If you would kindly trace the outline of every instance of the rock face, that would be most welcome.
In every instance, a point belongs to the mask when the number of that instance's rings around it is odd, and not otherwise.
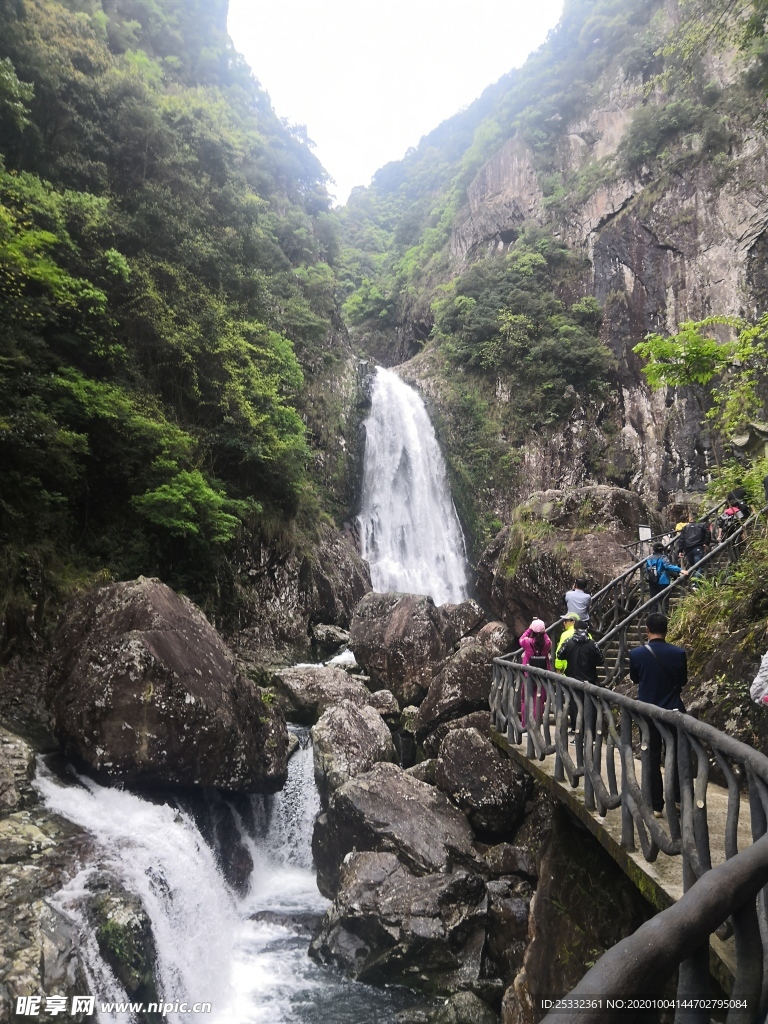
[[[431,786],[418,780],[391,764],[382,764],[346,783],[333,794],[327,811],[317,819],[313,836],[313,852],[318,871],[318,887],[325,897],[333,899],[338,890],[341,865],[347,853],[353,850],[394,853],[411,872],[417,875],[446,871],[459,866],[478,866],[478,860],[472,846],[472,833],[465,816],[455,808],[443,794]]]
[[[395,762],[396,754],[390,731],[384,723],[379,712],[371,707],[360,707],[347,700],[326,710],[312,730],[312,736],[315,778],[322,800],[326,803],[333,792],[354,777],[369,770],[378,762]]]
[[[52,814],[39,804],[37,795],[30,785],[34,763],[33,751],[20,737],[0,728],[0,777],[2,781],[2,803],[0,807],[0,946],[0,1021],[10,1021],[17,996],[40,995],[44,1008],[46,996],[65,996],[68,1002],[73,995],[88,994],[89,990],[77,953],[80,942],[76,928],[46,901],[79,871],[88,841],[80,829]],[[42,1013],[40,1020],[53,1021],[59,1018]]]
[[[655,532],[660,528],[660,519],[637,495],[622,488],[595,485],[566,491],[550,490],[535,493],[514,510],[512,525],[503,528],[481,555],[477,569],[477,589],[486,605],[519,635],[536,615],[551,623],[566,611],[561,599],[577,576],[586,577],[593,594],[632,563],[632,558],[621,545],[636,539],[638,524],[649,524]]]
[[[567,993],[583,976],[586,963],[596,960],[604,951],[629,934],[655,912],[611,858],[593,839],[583,827],[578,827],[565,809],[558,805],[539,865],[540,882],[532,902],[529,926],[530,943],[526,952],[523,967],[515,982],[514,997],[505,998],[505,1011],[502,1017],[506,1024],[516,1020],[534,1020],[532,1015],[518,1016],[520,1009],[530,1003],[529,996],[547,992],[557,996]]]
[[[337,897],[323,924],[322,930],[310,947],[313,955],[324,962],[333,963],[355,979],[380,983],[405,983],[430,993],[447,994],[479,982],[481,975],[487,913],[486,885],[478,876],[464,870],[418,877],[409,872],[392,852],[352,852],[343,865]]]
[[[362,600],[355,611],[351,627],[351,645],[357,660],[376,686],[390,689],[402,705],[419,702],[426,693],[436,668],[443,660],[447,652],[445,620],[430,597],[394,593],[378,594],[370,593]]]
[[[482,838],[501,838],[511,836],[524,815],[527,798],[532,788],[531,776],[497,751],[492,744],[475,729],[458,729],[449,733],[442,742],[436,768],[436,783],[467,815],[475,833]]]
[[[275,691],[277,702],[289,720],[302,724],[314,724],[327,709],[347,700],[359,707],[372,703],[372,695],[363,682],[349,675],[344,669],[331,666],[301,665],[282,670],[271,677],[271,684]]]
[[[224,790],[274,792],[286,779],[287,734],[282,714],[264,700],[259,688],[239,674],[225,645],[199,609],[158,580],[141,578],[100,588],[70,604],[55,638],[47,694],[53,727],[65,753],[107,778],[140,785],[213,786]]]
[[[269,545],[250,553],[249,560],[241,566],[242,583],[239,592],[243,623],[234,637],[240,658],[259,666],[273,666],[309,657],[311,652],[311,629],[316,623],[348,629],[356,605],[371,588],[369,566],[360,558],[350,531],[339,533],[334,527],[322,525],[320,529],[320,540],[312,556],[282,556]]]

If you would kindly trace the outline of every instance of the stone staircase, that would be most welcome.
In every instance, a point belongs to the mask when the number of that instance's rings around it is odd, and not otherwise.
[[[634,581],[634,587],[626,587],[627,575],[625,571],[624,602],[625,620],[618,626],[601,635],[598,630],[596,637],[604,655],[604,664],[597,672],[602,685],[615,686],[624,679],[628,671],[628,653],[632,648],[645,643],[644,623],[652,607],[646,607],[651,600],[644,572],[644,560],[640,560],[631,569],[629,579]],[[738,558],[746,545],[748,525],[752,525],[760,513],[755,513],[744,525],[739,532],[715,547],[699,564],[696,575],[678,577],[665,594],[666,614],[671,615],[675,608],[696,585],[697,578],[711,578],[725,572]],[[603,590],[609,594],[615,580]],[[596,595],[598,603],[601,595]]]

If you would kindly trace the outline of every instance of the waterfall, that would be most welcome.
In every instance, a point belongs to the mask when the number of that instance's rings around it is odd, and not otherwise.
[[[418,394],[391,372],[377,367],[373,388],[371,413],[365,424],[366,434],[362,507],[360,515],[362,555],[369,562],[374,590],[378,592],[397,591],[430,595],[437,604],[461,602],[467,595],[467,574],[463,536],[451,497],[444,461],[424,404]]]
[[[157,972],[160,997],[167,1002],[212,1002],[212,1014],[166,1013],[169,1024],[203,1020],[209,1024],[394,1024],[395,1013],[413,1002],[413,996],[395,988],[379,989],[351,982],[312,961],[307,954],[310,924],[323,914],[329,903],[317,891],[311,853],[312,830],[320,805],[313,774],[313,755],[308,728],[293,727],[301,746],[290,759],[287,786],[274,796],[253,796],[242,817],[231,806],[254,865],[249,891],[241,898],[230,891],[219,869],[215,854],[206,843],[191,816],[172,807],[78,777],[76,785],[60,782],[40,760],[35,785],[47,807],[87,830],[94,838],[93,861],[51,900],[80,930],[79,955],[92,992],[97,998],[97,1014],[101,1024],[135,1024],[133,1015],[98,1013],[98,1001],[123,1002],[126,994],[101,956],[83,908],[92,895],[87,883],[92,872],[107,873],[140,899],[151,923],[157,952]]]

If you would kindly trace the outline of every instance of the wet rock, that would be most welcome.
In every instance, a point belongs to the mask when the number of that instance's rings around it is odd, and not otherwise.
[[[143,578],[99,588],[70,603],[55,638],[47,694],[54,730],[64,751],[104,778],[143,785],[214,786],[224,790],[273,792],[283,785],[286,777],[287,732],[281,712],[264,699],[261,689],[237,672],[231,654],[199,608],[158,580]]]
[[[421,742],[443,722],[462,717],[477,711],[488,711],[492,678],[492,661],[500,653],[478,639],[469,642],[449,657],[430,684],[428,693],[420,706],[414,723],[417,739]]]
[[[320,931],[323,919],[323,915],[309,912],[286,913],[282,911],[275,911],[263,910],[249,916],[251,920],[277,925],[283,927],[289,927],[299,934],[314,938]]]
[[[341,627],[329,624],[317,624],[312,629],[312,637],[320,656],[324,658],[334,655],[349,644],[350,636],[349,632]]]
[[[455,719],[446,721],[436,727],[434,731],[423,739],[423,749],[428,758],[437,758],[443,740],[449,733],[457,729],[465,729],[472,728],[476,729],[485,737],[490,739],[491,733],[491,719],[489,711],[480,711]]]
[[[81,865],[89,840],[78,827],[52,814],[38,802],[37,795],[30,785],[30,767],[33,762],[33,750],[19,737],[3,729],[0,733],[0,764],[3,770],[5,802],[0,811],[0,908],[0,1021],[10,1021],[17,996],[38,995],[42,1000],[43,1011],[38,1019],[47,1022],[60,1019],[45,1013],[45,997],[88,994],[89,989],[78,955],[80,941],[76,927],[46,901],[73,877]]]
[[[378,762],[395,762],[396,754],[390,731],[375,708],[366,706],[360,707],[349,701],[342,702],[326,710],[312,730],[312,735],[315,779],[322,799],[325,805],[333,792],[354,777],[369,770]]]
[[[530,903],[530,894],[525,887],[517,885],[518,879],[500,879],[488,882],[489,914],[487,953],[505,984],[511,983],[522,966],[527,946]]]
[[[443,636],[446,646],[449,650],[462,639],[482,627],[486,622],[484,613],[480,606],[473,599],[457,604],[446,604],[438,607],[439,616],[443,624]]]
[[[490,847],[485,854],[485,858],[489,874],[493,878],[508,875],[523,875],[534,879],[538,875],[535,859],[530,850],[525,847],[504,842]]]
[[[429,1024],[498,1024],[499,1017],[490,1006],[473,993],[469,991],[461,991],[450,997],[440,1009],[431,1016]]]
[[[281,670],[271,677],[271,684],[275,692],[276,700],[289,720],[302,724],[314,724],[326,710],[346,700],[360,706],[371,704],[371,693],[360,679],[351,676],[342,669],[335,666],[301,665]]]
[[[370,677],[374,686],[390,689],[402,705],[419,702],[426,693],[432,678],[447,654],[446,631],[452,634],[450,624],[429,597],[392,592],[381,594],[372,593],[365,596],[356,609],[351,628],[351,643],[358,662]]]
[[[407,769],[406,773],[410,776],[430,785],[435,785],[436,767],[436,759],[427,759]]]
[[[480,981],[487,915],[485,886],[481,878],[460,868],[450,874],[413,875],[392,852],[355,852],[346,857],[341,874],[338,895],[325,917],[321,931],[310,947],[311,954],[325,963],[332,963],[353,978],[374,983],[402,983],[429,993],[451,993]]]
[[[34,754],[29,744],[13,733],[0,727],[0,815],[22,809],[35,802],[35,795],[31,785],[34,769]]]
[[[115,880],[98,885],[105,891],[96,892],[88,907],[87,914],[91,925],[94,930],[101,955],[112,970],[130,999],[139,1002],[158,1002],[156,978],[156,949],[150,921],[139,898],[127,891]]]
[[[370,699],[371,706],[375,708],[384,719],[391,720],[394,724],[399,718],[401,713],[399,704],[393,694],[389,690],[383,689],[375,691],[371,694]]]
[[[337,790],[331,798],[328,810],[319,817],[315,825],[312,848],[318,872],[318,886],[323,895],[333,898],[338,888],[341,864],[348,853],[354,850],[394,853],[416,875],[450,870],[455,866],[481,867],[472,845],[472,833],[466,818],[439,790],[410,776],[394,765],[381,763],[365,774],[359,775]]]
[[[467,815],[474,830],[481,837],[505,837],[510,835],[523,818],[527,798],[533,784],[530,775],[496,750],[494,746],[475,729],[451,731],[443,741],[437,762],[436,783]]]

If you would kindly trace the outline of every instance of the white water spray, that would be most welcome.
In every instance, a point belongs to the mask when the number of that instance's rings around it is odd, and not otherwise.
[[[301,745],[290,761],[286,788],[271,797],[254,796],[251,801],[252,821],[239,821],[241,837],[254,862],[248,894],[239,899],[228,889],[212,853],[190,815],[120,790],[106,788],[81,777],[79,786],[63,785],[39,762],[36,786],[48,807],[91,832],[95,839],[95,863],[78,874],[52,901],[81,929],[79,955],[97,1002],[127,1002],[123,989],[102,958],[83,908],[92,895],[88,882],[93,872],[106,872],[140,898],[151,922],[157,953],[160,996],[165,1002],[213,1002],[212,1014],[167,1013],[168,1024],[342,1024],[393,1024],[396,1012],[412,1001],[401,992],[356,984],[313,962],[307,955],[309,936],[304,919],[323,914],[329,903],[317,892],[311,854],[312,827],[320,805],[313,775],[313,757],[307,729],[296,729]],[[132,1013],[98,1014],[101,1024],[136,1024]]]
[[[371,413],[365,424],[366,433],[362,509],[360,514],[362,555],[369,562],[374,590],[378,592],[395,591],[430,595],[437,604],[462,602],[467,597],[467,574],[463,537],[448,485],[445,464],[424,404],[418,394],[390,371],[377,367],[373,389]]]
[[[215,855],[204,841],[191,817],[165,804],[155,804],[122,790],[103,787],[83,777],[79,786],[59,784],[43,764],[39,766],[35,785],[49,808],[88,830],[95,837],[98,848],[97,867],[116,877],[128,891],[139,897],[151,923],[158,956],[158,980],[161,998],[167,1002],[220,1002],[227,992],[229,968],[237,919],[234,901],[216,865]],[[87,875],[82,874],[58,894],[57,903],[77,921]],[[87,969],[102,985],[109,975],[95,948],[85,947]],[[169,1022],[189,1021],[189,1015],[168,1013]],[[109,1000],[112,996],[100,988],[98,999]]]

